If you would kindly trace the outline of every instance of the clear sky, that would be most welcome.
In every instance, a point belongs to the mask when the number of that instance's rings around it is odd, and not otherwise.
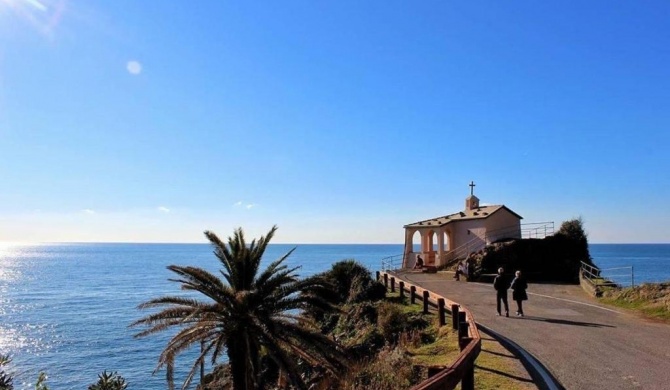
[[[484,204],[505,204],[529,222],[560,221],[582,216],[591,242],[670,242],[670,45],[670,2],[664,1],[321,1],[274,1],[0,0],[0,241],[65,241],[204,242],[203,230],[212,230],[225,237],[240,225],[250,237],[264,233],[275,223],[279,228],[274,243],[402,243],[405,224],[462,210],[471,179],[476,183],[475,193]]]

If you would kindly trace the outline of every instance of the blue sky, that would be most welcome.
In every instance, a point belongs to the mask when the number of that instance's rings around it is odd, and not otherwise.
[[[472,179],[482,203],[506,205],[524,217],[524,222],[561,221],[582,216],[591,242],[670,242],[667,219],[670,215],[670,152],[670,3],[662,1],[628,2],[594,1],[519,1],[515,2],[397,1],[166,1],[0,0],[0,241],[66,241],[203,242],[207,228],[227,237],[239,225],[252,237],[266,232],[274,223],[280,227],[274,242],[303,243],[402,243],[404,224],[462,210]]]

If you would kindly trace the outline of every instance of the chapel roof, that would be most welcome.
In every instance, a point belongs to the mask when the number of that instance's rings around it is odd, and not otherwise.
[[[504,205],[490,205],[486,206],[481,206],[471,210],[467,210],[431,219],[420,221],[405,225],[404,228],[416,227],[441,226],[454,222],[466,220],[484,219],[487,218],[494,213],[500,210],[504,209],[506,210],[520,219],[524,218],[522,217]]]

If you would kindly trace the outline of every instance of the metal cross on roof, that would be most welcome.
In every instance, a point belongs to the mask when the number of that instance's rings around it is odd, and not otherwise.
[[[473,182],[475,181],[470,181],[472,182],[468,185],[471,187],[471,196],[473,195],[474,187],[477,185]]]

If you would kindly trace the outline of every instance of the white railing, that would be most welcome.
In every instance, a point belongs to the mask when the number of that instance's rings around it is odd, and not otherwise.
[[[486,246],[486,241],[481,238],[477,236],[469,241],[454,249],[445,253],[443,259],[445,264],[453,261],[459,259],[465,258],[471,253],[478,251],[482,249]]]
[[[581,263],[581,269],[583,277],[590,280],[595,286],[620,287],[635,287],[634,270],[633,266],[619,267],[600,269],[598,267],[582,262]]]
[[[386,257],[381,260],[382,264],[381,268],[383,272],[384,271],[391,271],[400,269],[403,267],[403,263],[404,255],[400,254],[401,255],[395,255]]]
[[[550,222],[545,222],[533,223],[521,224],[521,232],[522,238],[543,238],[554,235],[554,221]]]

